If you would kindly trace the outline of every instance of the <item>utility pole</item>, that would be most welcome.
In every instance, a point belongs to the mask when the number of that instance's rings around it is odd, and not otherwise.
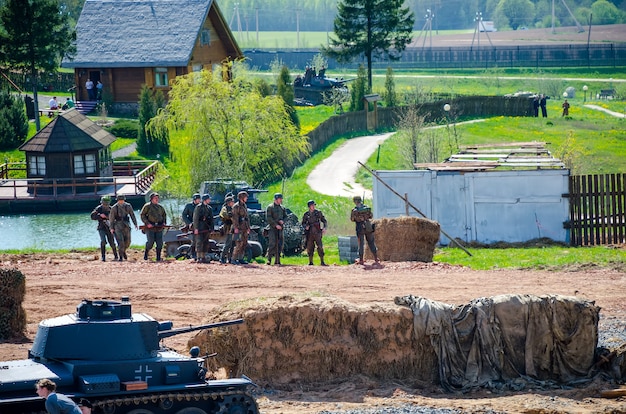
[[[426,20],[418,36],[415,41],[417,42],[424,33],[424,38],[422,44],[422,50],[425,46],[426,38],[430,35],[430,47],[432,50],[432,20],[434,16],[431,9],[427,9],[425,17]]]
[[[297,48],[295,49],[299,50],[300,48],[300,38],[299,33],[300,35],[299,24],[299,20],[300,10],[302,10],[298,7],[297,9],[296,7],[296,22],[297,40]]]
[[[256,40],[257,46],[258,48],[260,44],[259,41],[259,11],[258,4],[257,4],[255,9],[256,25]]]
[[[491,46],[493,47],[493,44],[487,31],[482,20],[483,20],[482,16],[482,12],[476,12],[476,14],[475,18],[476,24],[473,38],[471,48],[473,48],[474,43],[474,39],[477,39],[477,48],[480,48],[480,27],[482,26],[488,39]]]

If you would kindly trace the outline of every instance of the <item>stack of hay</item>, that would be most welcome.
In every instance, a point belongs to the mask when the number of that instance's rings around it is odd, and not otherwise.
[[[379,251],[378,254],[379,260],[397,262],[404,261],[411,261],[432,262],[435,248],[440,238],[440,226],[438,222],[416,217],[406,217],[386,218],[379,219],[372,221],[376,224],[375,237],[375,241]],[[365,260],[373,260],[373,258],[370,251],[366,248]]]
[[[25,277],[18,269],[0,269],[0,339],[5,339],[23,336],[26,324],[26,319],[25,312],[22,306],[25,294]]]

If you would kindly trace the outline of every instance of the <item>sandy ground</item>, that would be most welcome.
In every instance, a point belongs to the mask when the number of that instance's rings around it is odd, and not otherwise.
[[[335,296],[356,304],[391,304],[394,296],[413,294],[453,304],[463,304],[474,298],[508,293],[574,295],[593,301],[602,308],[600,321],[626,321],[626,272],[591,267],[560,272],[499,270],[489,271],[473,271],[466,268],[434,263],[383,263],[382,267],[352,265],[327,267],[250,265],[243,267],[216,264],[200,265],[189,261],[143,262],[139,252],[132,252],[129,262],[97,262],[95,254],[73,253],[62,255],[45,254],[33,255],[0,255],[0,267],[20,269],[26,276],[27,291],[24,305],[28,321],[26,340],[0,343],[0,360],[25,359],[40,320],[72,312],[83,298],[96,299],[100,298],[117,299],[129,295],[133,304],[133,312],[146,313],[159,320],[172,320],[175,327],[203,323],[217,307],[231,302],[286,295],[321,294]],[[380,383],[361,378],[338,384],[321,384],[296,392],[273,390],[257,390],[258,401],[262,413],[275,414],[315,413],[325,409],[374,408],[411,402],[433,407],[457,408],[467,412],[484,412],[488,410],[512,413],[550,413],[554,412],[593,413],[626,412],[626,399],[609,400],[600,398],[599,391],[612,385],[599,381],[580,389],[520,392],[497,395],[484,391],[463,395],[446,394],[438,387],[412,384]],[[166,339],[166,345],[186,353],[186,342],[194,334],[186,334]]]

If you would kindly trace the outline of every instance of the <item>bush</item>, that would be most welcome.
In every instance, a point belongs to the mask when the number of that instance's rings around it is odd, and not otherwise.
[[[0,150],[5,150],[14,149],[24,142],[27,136],[28,130],[28,121],[26,117],[24,102],[20,99],[15,97],[4,91],[0,93]]]
[[[135,139],[138,137],[139,123],[137,120],[122,119],[115,122],[112,126],[103,128],[109,132],[117,137],[122,138],[131,138]]]

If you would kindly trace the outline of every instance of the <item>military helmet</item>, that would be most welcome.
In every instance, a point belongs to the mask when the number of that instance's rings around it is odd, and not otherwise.
[[[274,197],[275,200],[280,198],[282,199],[283,197],[284,196],[280,193],[276,193],[275,192]]]
[[[127,197],[123,194],[118,194],[116,198],[118,199],[116,200],[125,200],[126,198]]]
[[[248,193],[245,191],[240,191],[237,196],[238,196],[239,199],[242,199],[244,197],[248,197]]]
[[[156,192],[152,193],[150,196],[150,200],[151,200],[156,197],[159,197],[159,194]]]
[[[224,200],[225,203],[227,203],[235,200],[234,199],[232,196],[227,196]]]
[[[211,199],[209,198],[211,198],[209,194],[203,194],[201,197],[202,201],[209,200]]]
[[[196,193],[192,196],[192,200],[201,199],[201,194],[197,193]]]
[[[110,204],[111,198],[110,196],[106,195],[101,197],[101,203],[106,204]]]
[[[353,202],[360,202],[358,203],[362,202],[362,198],[359,196],[354,196],[353,198]]]
[[[314,200],[310,200],[307,202],[307,206],[310,207],[311,205],[315,205],[316,204]]]

